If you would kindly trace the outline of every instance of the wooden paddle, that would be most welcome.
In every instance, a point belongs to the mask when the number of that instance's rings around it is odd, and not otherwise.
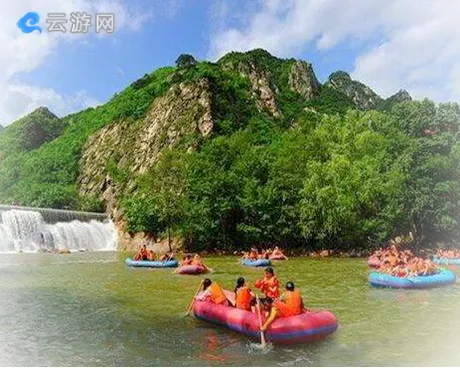
[[[187,317],[190,313],[192,309],[196,298],[199,292],[201,291],[203,283],[203,279],[200,283],[199,287],[196,292],[192,300],[186,313],[184,317]]]
[[[266,344],[265,336],[263,331],[262,330],[262,320],[261,316],[260,303],[258,295],[256,293],[257,308],[259,324],[259,326],[261,337],[261,344],[262,348],[265,348]]]

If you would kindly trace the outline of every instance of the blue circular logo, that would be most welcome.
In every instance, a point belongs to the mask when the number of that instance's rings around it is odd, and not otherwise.
[[[40,32],[41,33],[42,32],[42,28],[38,25],[40,18],[38,13],[34,12],[28,12],[22,18],[21,17],[17,23],[18,28],[24,33],[31,33],[36,30]]]

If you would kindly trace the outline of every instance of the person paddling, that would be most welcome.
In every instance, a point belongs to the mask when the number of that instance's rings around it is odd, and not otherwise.
[[[280,294],[279,286],[280,284],[278,279],[274,273],[273,268],[269,267],[264,270],[264,278],[256,281],[255,285],[261,292],[265,294],[266,297],[273,299],[279,298]]]
[[[289,317],[297,315],[302,313],[304,309],[304,306],[302,298],[300,294],[300,290],[295,288],[295,286],[293,282],[290,281],[286,283],[285,289],[285,297],[284,301],[278,300],[274,301],[270,298],[266,298],[269,300],[265,304],[265,309],[270,310],[270,314],[268,318],[262,327],[260,331],[266,331],[276,318],[283,317]]]

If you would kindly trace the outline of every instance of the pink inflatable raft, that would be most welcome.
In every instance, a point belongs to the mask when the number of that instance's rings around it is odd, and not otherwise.
[[[331,334],[337,330],[338,324],[336,317],[330,311],[315,311],[313,312],[307,312],[296,316],[279,318],[275,320],[265,333],[265,335],[268,341],[280,344],[288,344],[305,343],[322,339]],[[215,304],[211,302],[197,300],[194,304],[194,314],[199,319],[225,326],[234,331],[244,334],[253,338],[260,339],[260,334],[258,314],[232,307]]]
[[[379,268],[381,264],[381,262],[377,259],[379,258],[373,257],[369,257],[368,261],[368,265],[372,268]]]
[[[185,265],[187,266],[182,266],[177,269],[176,273],[183,274],[202,274],[207,272],[205,268],[201,266],[191,265]]]

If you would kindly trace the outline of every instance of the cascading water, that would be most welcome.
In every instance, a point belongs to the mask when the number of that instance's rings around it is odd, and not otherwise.
[[[101,222],[97,221],[85,222],[78,221],[66,222],[62,222],[54,224],[47,224],[39,212],[32,211],[10,210],[11,211],[1,212],[0,235],[0,252],[16,252],[14,251],[34,252],[40,250],[45,250],[49,251],[66,249],[70,251],[89,250],[93,251],[102,250],[115,250],[117,240],[116,229],[112,222]]]

